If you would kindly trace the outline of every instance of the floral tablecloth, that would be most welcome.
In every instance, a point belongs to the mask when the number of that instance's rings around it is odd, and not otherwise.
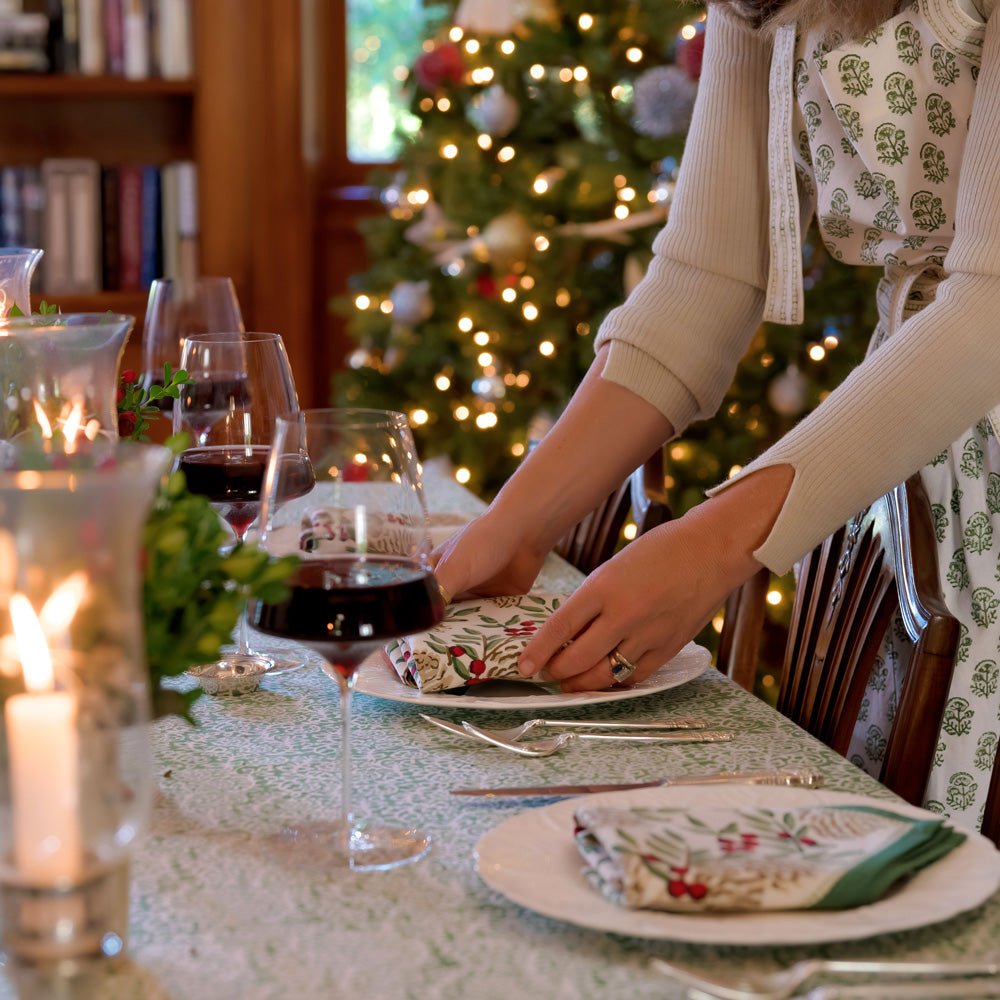
[[[1000,931],[1000,898],[943,925],[851,943],[813,947],[753,949],[650,941],[581,929],[526,911],[487,888],[474,871],[473,850],[480,835],[527,806],[522,802],[461,799],[447,794],[453,786],[652,779],[665,773],[693,773],[736,767],[811,766],[823,770],[830,788],[892,798],[882,787],[713,670],[677,689],[629,701],[573,710],[566,715],[645,719],[669,713],[702,716],[739,734],[733,743],[665,748],[575,746],[554,758],[528,759],[464,742],[421,721],[418,707],[359,695],[354,698],[355,807],[358,815],[415,824],[434,836],[432,853],[416,864],[385,873],[302,870],[287,863],[269,838],[285,823],[334,816],[338,803],[339,739],[336,687],[315,665],[266,682],[259,694],[235,699],[203,698],[196,707],[197,729],[174,720],[158,723],[153,731],[158,793],[152,826],[136,852],[133,871],[131,935],[127,959],[87,994],[105,1000],[331,1000],[504,1000],[517,995],[559,1000],[681,999],[685,991],[650,968],[651,955],[716,969],[773,968],[810,954],[843,957],[982,958],[994,954]],[[480,505],[466,491],[429,470],[428,489],[432,509],[473,513]],[[511,724],[525,714],[434,709],[436,713],[488,724]],[[544,573],[544,584],[556,590],[579,581],[575,572],[553,560]],[[7,984],[0,997],[14,996]]]

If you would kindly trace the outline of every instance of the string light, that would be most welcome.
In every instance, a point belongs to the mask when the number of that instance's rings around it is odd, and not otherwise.
[[[477,358],[477,362],[481,367],[486,368],[493,363],[493,356],[488,352],[482,352]]]
[[[550,247],[550,241],[544,235],[538,234],[534,240],[534,247],[539,252],[544,252]]]
[[[632,46],[626,52],[626,58],[633,63],[638,63],[643,59],[644,55],[643,51],[640,48]]]
[[[480,46],[478,40],[470,38],[465,42],[465,51],[471,55],[478,53]]]
[[[526,450],[524,444],[520,442],[517,442],[511,445],[510,451],[513,456],[518,458],[522,456]]]
[[[555,353],[556,349],[554,344],[551,341],[545,340],[538,345],[538,349],[539,353],[546,357],[552,357]]]
[[[440,112],[447,112],[451,107],[451,102],[449,98],[445,97],[440,97],[437,102],[437,107]]]
[[[826,354],[825,348],[820,344],[814,344],[809,347],[808,354],[809,358],[814,362],[818,362],[823,360]]]
[[[473,338],[474,343],[478,346],[483,347],[489,343],[490,337],[486,331],[478,331]]]
[[[458,148],[456,144],[449,142],[442,146],[439,151],[441,157],[445,159],[453,159],[457,157],[458,153]]]
[[[464,405],[458,405],[454,411],[454,416],[457,421],[463,421],[469,417],[470,411],[468,407]]]
[[[573,71],[573,77],[576,81],[581,82],[586,81],[589,75],[587,68],[581,65],[576,67]]]
[[[519,388],[524,388],[530,383],[530,374],[527,372],[520,372],[516,378],[516,386]]]
[[[823,344],[827,349],[831,350],[835,348],[839,345],[839,338],[833,334],[828,334],[824,339]]]
[[[588,13],[582,13],[578,19],[578,27],[583,31],[588,31],[594,26],[594,19],[592,15]]]
[[[355,307],[360,310],[365,310],[369,308],[371,304],[371,299],[366,294],[359,294],[355,299]]]
[[[409,68],[403,65],[399,65],[394,68],[392,75],[396,81],[401,83],[406,81],[409,76]]]
[[[617,84],[612,87],[610,92],[613,99],[618,100],[622,100],[627,92],[621,84]]]
[[[526,290],[530,290],[534,288],[535,280],[531,275],[527,275],[522,276],[519,283],[522,288]]]
[[[636,195],[635,189],[626,185],[620,189],[617,194],[618,198],[623,201],[630,201],[634,199]]]
[[[485,151],[489,150],[492,147],[493,141],[491,136],[485,133],[480,133],[477,138],[477,143],[479,147]]]
[[[428,203],[430,199],[430,192],[422,188],[416,188],[407,193],[406,198],[410,204],[420,205],[424,205]]]
[[[772,606],[777,606],[781,604],[783,599],[783,596],[780,591],[773,589],[768,591],[766,597],[767,603]]]
[[[623,535],[626,540],[631,541],[637,536],[637,526],[631,522],[627,522],[623,528]]]
[[[559,78],[561,82],[566,83],[572,81],[574,77],[573,70],[567,67],[565,67],[559,70]]]
[[[545,194],[549,189],[549,182],[544,175],[540,175],[533,181],[533,191],[537,194]]]
[[[724,616],[721,610],[712,618],[711,625],[713,629],[716,633],[721,633],[724,622]]]
[[[451,384],[450,378],[446,375],[442,373],[435,378],[435,385],[437,389],[443,392],[450,388]]]
[[[694,25],[689,24],[682,27],[680,34],[682,38],[688,41],[694,38],[697,33],[697,30]]]
[[[464,485],[468,483],[471,479],[471,473],[469,469],[463,466],[456,469],[454,477],[457,482]]]
[[[537,306],[532,303],[528,302],[522,306],[522,313],[525,319],[532,322],[538,318],[539,312]]]
[[[456,25],[451,28],[449,32],[449,39],[455,43],[459,42],[464,36],[464,31],[461,27]]]
[[[529,75],[535,80],[541,80],[545,75],[545,68],[540,64],[535,63],[529,68]]]
[[[728,473],[727,478],[732,478],[739,474],[742,469],[742,465],[736,464],[730,468]]]
[[[567,307],[571,301],[571,295],[567,289],[559,289],[556,294],[555,299],[555,304],[561,308]]]
[[[432,98],[428,97],[423,97],[419,104],[420,110],[427,112],[431,111],[434,106],[434,102]]]
[[[514,41],[510,39],[505,39],[500,44],[499,48],[502,54],[509,56],[513,54],[516,49],[516,45]]]
[[[513,147],[506,145],[499,150],[497,154],[497,159],[501,162],[507,163],[514,158],[516,154],[516,152]]]
[[[384,314],[391,314],[393,310],[393,305],[390,299],[384,299],[379,305],[380,311]]]
[[[458,320],[457,325],[460,331],[466,333],[470,332],[474,326],[473,321],[468,315],[463,315]]]
[[[409,417],[410,422],[415,426],[419,426],[427,423],[429,416],[428,412],[424,409],[418,408],[410,412]]]
[[[490,411],[477,415],[475,423],[479,429],[489,429],[496,426],[498,422],[498,418],[495,412]]]
[[[620,220],[624,220],[629,216],[630,212],[629,208],[623,204],[618,204],[614,210],[614,215]]]

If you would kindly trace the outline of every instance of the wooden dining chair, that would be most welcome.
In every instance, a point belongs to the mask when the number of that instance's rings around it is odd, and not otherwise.
[[[556,545],[555,552],[582,572],[588,574],[609,559],[619,547],[623,528],[631,515],[636,526],[636,537],[672,518],[664,487],[663,449],[658,449],[597,507],[565,534]]]
[[[938,581],[937,554],[930,505],[918,475],[884,496],[815,548],[800,564],[777,704],[777,709],[842,755],[847,753],[881,641],[897,609],[915,650],[903,684],[883,759],[879,780],[909,802],[921,804],[933,761],[959,639],[960,623],[947,611]],[[718,666],[751,691],[763,621],[768,578],[764,570],[732,594],[726,608]],[[995,823],[1000,835],[1000,802]]]

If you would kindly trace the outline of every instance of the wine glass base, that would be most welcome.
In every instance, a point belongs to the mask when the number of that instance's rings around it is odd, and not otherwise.
[[[419,860],[428,853],[432,845],[431,836],[413,828],[388,827],[360,821],[355,824],[350,839],[350,846],[345,850],[343,826],[339,821],[318,821],[284,827],[272,840],[285,859],[304,867],[328,868],[337,867],[363,871],[387,870]]]

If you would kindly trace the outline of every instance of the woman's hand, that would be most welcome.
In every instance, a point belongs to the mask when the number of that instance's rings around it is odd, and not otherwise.
[[[612,559],[593,572],[528,643],[518,663],[522,674],[529,677],[543,670],[567,692],[608,688],[613,683],[609,654],[616,650],[638,667],[628,683],[642,681],[679,652],[717,612],[730,592],[761,568],[751,554],[769,530],[791,483],[791,468],[785,466],[761,470],[690,511],[681,519],[659,526],[628,545]]]
[[[438,582],[446,594],[453,598],[465,596],[487,596],[524,594],[530,589],[546,557],[546,551],[538,549],[518,534],[515,526],[505,523],[503,516],[491,508],[455,534],[435,550],[432,557]]]

